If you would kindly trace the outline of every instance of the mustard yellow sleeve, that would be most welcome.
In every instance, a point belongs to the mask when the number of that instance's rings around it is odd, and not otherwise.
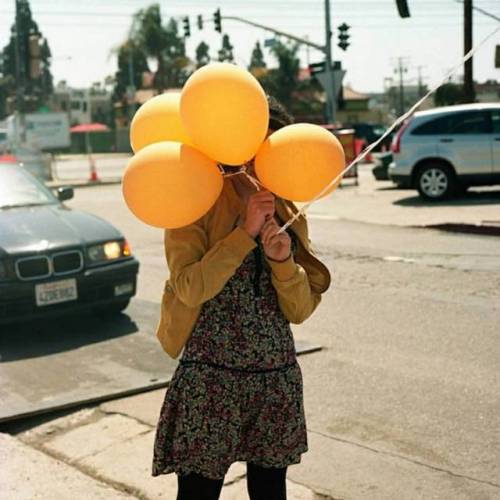
[[[238,226],[230,233],[210,248],[208,248],[208,238],[206,232],[201,223],[198,222],[181,228],[165,230],[164,237],[166,259],[170,270],[170,282],[179,299],[185,304],[190,307],[198,306],[209,300],[221,292],[224,286],[241,264],[246,256],[256,245],[256,241]]]
[[[278,262],[267,259],[272,271],[272,283],[277,293],[279,305],[284,315],[291,323],[300,324],[310,317],[320,302],[322,294],[314,292],[311,288],[307,274],[303,267],[295,262],[292,254],[285,262]]]

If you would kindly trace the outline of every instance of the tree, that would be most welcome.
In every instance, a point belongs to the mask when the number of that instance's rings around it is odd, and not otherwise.
[[[203,40],[197,47],[196,50],[196,68],[199,68],[209,63],[210,62],[209,47]]]
[[[129,40],[123,44],[120,50],[128,46],[133,46],[134,62],[136,53],[143,60],[147,61],[151,59],[155,60],[157,68],[154,74],[154,88],[161,92],[167,88],[182,86],[189,75],[188,69],[191,63],[185,52],[185,46],[184,39],[178,35],[178,27],[175,19],[171,18],[165,27],[162,22],[160,7],[157,3],[145,9],[141,9],[135,14],[129,36]],[[141,82],[135,86],[141,89]]]
[[[458,104],[462,102],[463,94],[463,90],[462,86],[451,82],[445,84],[438,88],[434,95],[434,104],[437,106],[442,106]]]
[[[286,44],[277,40],[271,48],[271,52],[278,63],[278,67],[274,69],[270,69],[260,80],[266,91],[274,96],[286,106],[291,108],[292,102],[292,95],[299,87],[298,75],[300,67],[300,62],[297,56],[299,45],[290,43]]]
[[[234,62],[233,49],[234,48],[231,44],[229,37],[229,35],[225,34],[224,33],[222,40],[222,46],[221,48],[218,52],[218,60],[222,62],[226,61],[230,62]]]
[[[149,71],[147,60],[144,53],[141,48],[129,41],[118,48],[118,69],[115,75],[114,81],[113,100],[115,102],[122,100],[125,96],[126,92],[128,86],[132,85],[136,88],[142,88],[142,76],[144,72]],[[130,80],[130,70],[132,70],[132,83]]]
[[[264,55],[261,48],[260,43],[261,42],[257,41],[251,55],[251,60],[248,69],[251,70],[255,68],[265,68],[266,64],[264,59]]]
[[[14,99],[17,90],[21,90],[24,97],[21,107],[24,112],[34,111],[48,102],[53,92],[53,80],[50,70],[51,54],[48,42],[43,36],[32,16],[28,0],[17,0],[18,21],[19,33],[16,34],[16,23],[14,22],[11,28],[11,33],[9,41],[2,51],[0,72],[2,76],[0,80],[0,113],[6,114],[6,99]],[[29,38],[35,34],[41,42],[40,47],[40,63],[41,69],[40,76],[35,77],[30,74]],[[19,67],[19,79],[16,75],[16,35],[18,43]]]

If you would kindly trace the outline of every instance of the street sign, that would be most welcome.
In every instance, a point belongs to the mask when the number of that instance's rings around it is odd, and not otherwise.
[[[346,70],[336,69],[338,70],[333,70],[333,91],[332,95],[337,99],[339,97],[343,79],[346,73]],[[328,81],[328,74],[324,71],[322,72],[314,73],[314,75],[317,79],[325,91],[326,92],[330,92]]]
[[[276,44],[276,40],[275,38],[271,38],[269,39],[265,39],[264,42],[264,47],[271,47],[275,45]]]

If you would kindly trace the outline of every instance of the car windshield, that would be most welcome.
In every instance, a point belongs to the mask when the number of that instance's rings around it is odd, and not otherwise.
[[[38,181],[31,175],[25,171],[20,166],[8,164],[0,164],[0,209],[27,206],[43,205],[59,203],[58,199],[53,195],[51,191]]]

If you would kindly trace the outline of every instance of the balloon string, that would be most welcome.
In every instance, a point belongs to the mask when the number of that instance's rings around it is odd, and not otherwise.
[[[247,170],[248,165],[246,163],[239,171],[231,173],[225,172],[225,171],[222,165],[218,164],[218,166],[221,172],[223,177],[232,177],[238,175],[245,175],[247,178],[252,184],[256,189],[257,191],[261,191],[261,186],[264,187],[262,183],[257,179],[249,174]]]
[[[302,215],[303,215],[312,204],[323,196],[331,187],[335,185],[337,181],[355,165],[363,159],[395,129],[399,125],[412,115],[421,104],[442,85],[447,82],[450,77],[468,60],[474,55],[477,50],[500,30],[500,26],[482,40],[479,44],[474,47],[461,59],[459,63],[450,70],[439,83],[432,88],[405,113],[396,120],[379,139],[368,146],[340,173],[310,201],[303,205],[297,213],[287,222],[281,227],[277,234],[281,234]]]

